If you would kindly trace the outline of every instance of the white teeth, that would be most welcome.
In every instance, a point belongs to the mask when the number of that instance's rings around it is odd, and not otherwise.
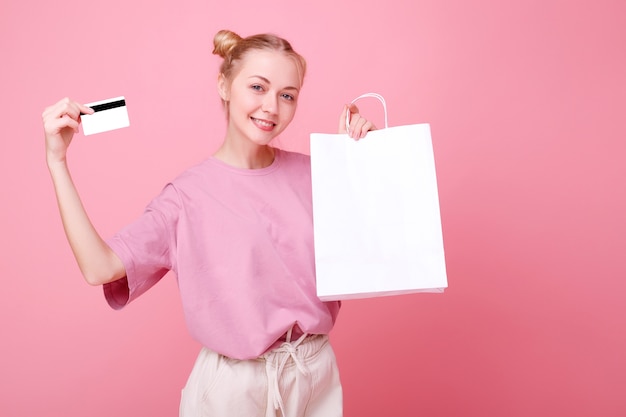
[[[258,119],[254,119],[254,120],[256,123],[266,127],[269,127],[274,126],[274,123]]]

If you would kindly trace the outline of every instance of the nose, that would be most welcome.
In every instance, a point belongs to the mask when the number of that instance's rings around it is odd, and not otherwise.
[[[273,94],[267,93],[269,94],[264,95],[262,103],[261,109],[263,112],[270,113],[272,114],[276,112],[277,106],[277,100],[275,95]]]

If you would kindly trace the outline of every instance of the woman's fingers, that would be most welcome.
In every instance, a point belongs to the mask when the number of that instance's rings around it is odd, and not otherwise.
[[[370,121],[362,117],[358,114],[355,114],[350,123],[349,133],[350,137],[357,140],[365,137],[370,130],[376,130],[375,125]]]
[[[357,106],[353,103],[348,104],[344,104],[342,112],[340,116],[338,133],[342,134],[346,133],[351,134],[348,130],[353,131],[353,121],[357,120],[361,116],[358,116],[359,110]],[[349,119],[348,126],[346,123],[349,114]]]
[[[70,128],[76,131],[79,125],[79,122],[73,118],[67,115],[63,115],[62,117],[57,118],[50,121],[49,124],[52,132],[56,131],[57,132],[65,128]]]
[[[90,108],[72,100],[67,97],[48,107],[43,111],[42,116],[45,133],[55,135],[65,128],[69,128],[73,130],[77,133],[81,114],[92,114],[95,112]]]
[[[59,118],[66,116],[78,121],[81,114],[93,114],[94,110],[68,98],[64,98],[58,102],[46,108],[42,115],[44,122],[48,120]]]
[[[350,103],[348,106],[349,111],[353,114],[358,114],[359,112],[359,110],[355,103]]]
[[[365,137],[368,131],[376,130],[375,125],[370,121],[364,118],[360,115],[358,107],[353,103],[344,105],[339,122],[339,133],[342,134],[346,133],[353,139],[357,140]],[[346,120],[349,113],[349,121],[346,125]]]

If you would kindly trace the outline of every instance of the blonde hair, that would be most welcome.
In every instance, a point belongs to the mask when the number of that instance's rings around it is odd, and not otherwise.
[[[294,50],[289,42],[282,38],[272,34],[260,34],[242,38],[237,34],[229,30],[221,30],[214,36],[214,45],[213,54],[220,56],[224,59],[220,67],[220,72],[228,81],[232,81],[232,77],[238,68],[238,64],[247,53],[253,50],[271,50],[281,52],[293,58],[299,71],[300,79],[300,83],[303,83],[306,70],[306,62],[304,58]]]

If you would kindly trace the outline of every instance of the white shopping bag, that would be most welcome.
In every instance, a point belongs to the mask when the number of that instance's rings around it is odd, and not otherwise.
[[[311,134],[311,153],[313,196],[314,239],[317,285],[317,295],[323,300],[362,298],[420,292],[442,292],[447,286],[447,281],[436,177],[430,130],[428,123],[388,128],[386,103],[380,95],[370,93],[356,98],[375,97],[382,102],[385,113],[385,129],[368,132],[367,137],[356,142],[346,134]]]

